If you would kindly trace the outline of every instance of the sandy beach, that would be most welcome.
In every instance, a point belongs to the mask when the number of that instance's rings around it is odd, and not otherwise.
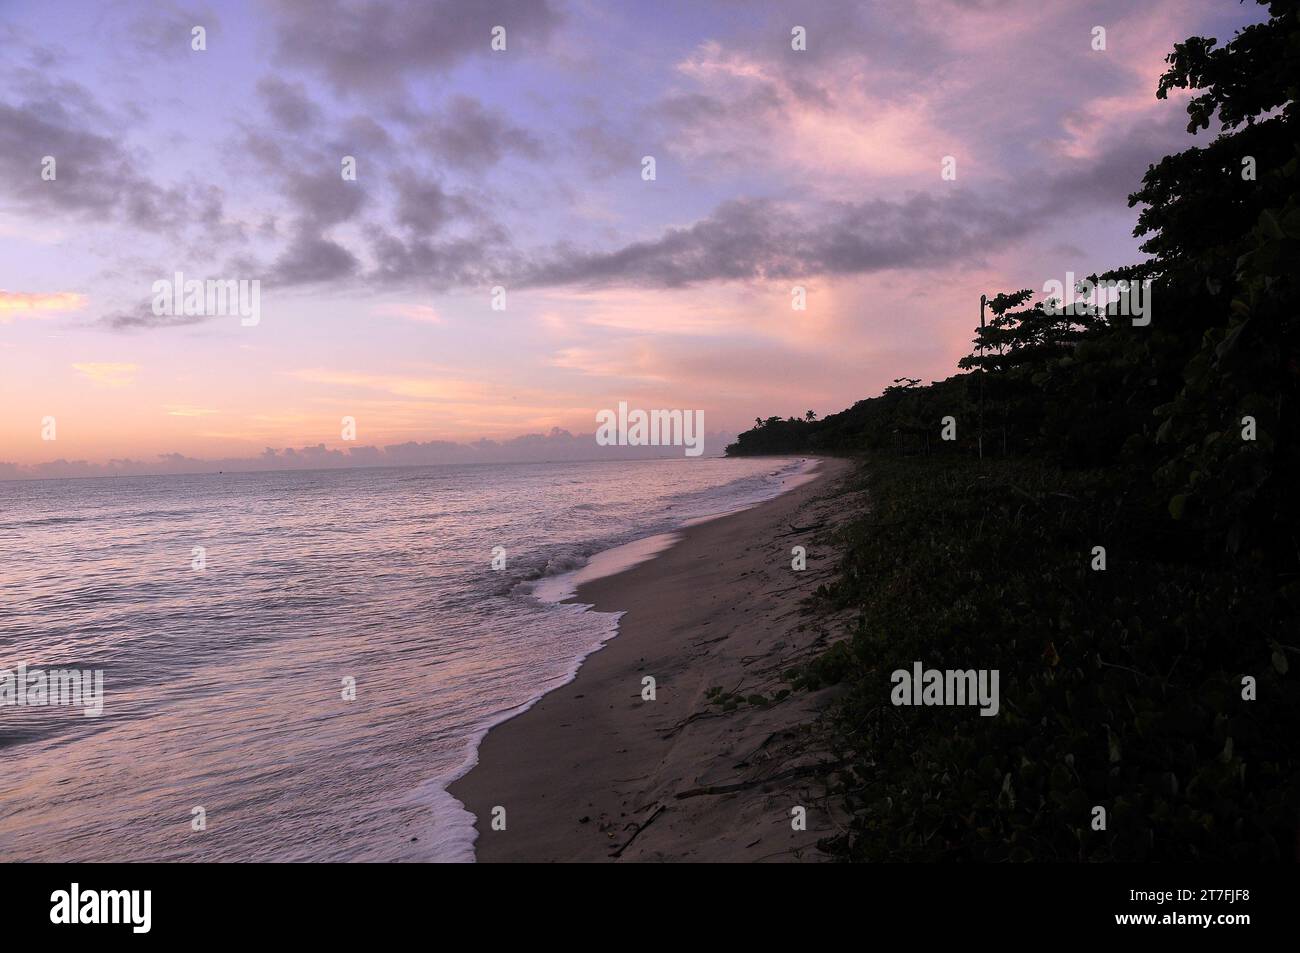
[[[815,479],[757,507],[687,528],[676,545],[648,562],[581,586],[574,599],[603,611],[624,611],[617,636],[585,660],[574,681],[552,692],[524,713],[492,729],[480,747],[478,764],[449,789],[478,818],[478,861],[808,861],[822,858],[815,842],[834,830],[835,817],[812,767],[825,759],[813,721],[829,694],[800,692],[775,702],[784,670],[823,650],[837,634],[834,621],[810,616],[800,602],[833,576],[833,525],[852,505],[840,493],[851,463],[823,457]],[[796,544],[807,548],[807,569],[794,572],[791,551]],[[506,830],[492,830],[492,810],[506,808]],[[643,700],[643,678],[654,678],[655,700]],[[796,830],[797,807],[806,810],[806,830]]]

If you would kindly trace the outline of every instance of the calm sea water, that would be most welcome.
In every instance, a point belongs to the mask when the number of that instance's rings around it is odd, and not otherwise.
[[[472,858],[472,819],[444,789],[466,769],[486,728],[572,677],[581,659],[616,631],[616,616],[544,601],[534,590],[562,595],[566,577],[598,552],[771,497],[798,480],[802,461],[712,459],[284,472],[0,483],[0,668],[101,668],[105,678],[104,712],[97,718],[71,708],[0,707],[0,861],[215,860],[460,860]],[[490,569],[495,546],[505,547],[506,570]],[[193,547],[206,549],[204,571],[192,568]],[[206,831],[193,831],[194,808],[205,810]],[[355,678],[356,700],[344,700],[343,679]]]

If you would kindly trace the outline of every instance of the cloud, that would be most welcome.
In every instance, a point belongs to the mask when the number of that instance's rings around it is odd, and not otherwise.
[[[323,169],[319,163],[308,167],[311,171],[296,172],[286,176],[286,191],[300,220],[318,229],[350,220],[358,214],[364,203],[364,192],[358,183],[344,180],[341,175],[339,166]]]
[[[375,268],[365,275],[370,284],[387,289],[412,285],[442,289],[477,286],[484,287],[496,283],[494,279],[508,273],[510,257],[508,250],[498,248],[488,236],[459,238],[436,242],[424,237],[414,236],[408,239],[389,233],[377,226],[370,229],[371,252],[376,262]]]
[[[724,202],[705,218],[689,226],[668,229],[656,239],[631,243],[610,252],[581,252],[562,246],[527,272],[523,284],[537,286],[571,284],[592,285],[626,284],[674,289],[708,281],[789,280],[938,264],[960,264],[1027,232],[1033,223],[1017,216],[1004,202],[981,198],[964,191],[947,198],[917,192],[899,200],[876,199],[855,203],[827,203],[811,210],[766,199],[737,199]]]
[[[134,382],[138,365],[130,363],[76,363],[71,366],[86,378],[96,385],[113,388],[119,388],[127,386]]]
[[[846,49],[831,41],[836,32],[815,27],[801,14],[795,22],[809,24],[810,36],[818,36],[816,58],[767,45],[763,37],[739,36],[725,43],[713,38],[702,42],[674,65],[673,82],[646,112],[659,131],[658,139],[696,173],[717,179],[737,175],[816,176],[804,186],[814,192],[851,198],[861,196],[874,183],[896,187],[898,178],[934,177],[941,156],[952,151],[952,134],[939,119],[934,103],[945,101],[934,81],[919,81],[917,63],[905,69],[877,55],[882,33],[875,24],[862,28],[863,45]],[[854,16],[844,10],[839,30],[849,29]]]
[[[278,60],[323,75],[340,94],[386,92],[414,74],[442,74],[472,55],[490,56],[491,29],[498,24],[506,26],[509,53],[540,49],[561,20],[551,0],[501,0],[467,3],[456,0],[425,0],[421,3],[353,2],[346,0],[279,0],[271,5],[276,13]]]
[[[500,441],[485,439],[464,443],[442,440],[410,441],[385,445],[331,448],[322,443],[300,447],[268,448],[254,456],[201,459],[178,453],[162,453],[148,460],[116,459],[103,463],[64,459],[29,465],[0,462],[0,479],[50,478],[178,473],[238,472],[316,468],[612,460],[682,458],[681,446],[618,447],[597,445],[594,432],[577,433],[555,426],[545,433],[531,433]],[[720,455],[724,447],[736,439],[731,431],[711,431],[703,434],[707,456]]]
[[[0,101],[0,186],[20,210],[36,215],[61,215],[126,224],[143,231],[174,234],[192,226],[208,227],[222,218],[223,194],[212,185],[161,186],[137,170],[142,164],[121,145],[121,119],[107,115],[86,88],[74,82],[49,80],[39,73],[22,71],[19,79],[9,84],[12,98],[22,98],[18,103]],[[42,177],[47,155],[54,160],[52,179]]]
[[[396,221],[414,234],[425,238],[439,231],[457,216],[465,214],[470,208],[463,199],[449,194],[439,183],[408,170],[402,170],[392,175],[392,183],[396,192]]]
[[[56,313],[79,310],[86,306],[87,299],[84,294],[69,292],[11,292],[0,288],[0,324],[11,323],[17,317],[45,317],[52,313]]]
[[[272,267],[270,281],[275,284],[286,285],[311,284],[332,281],[351,276],[357,272],[360,263],[353,253],[335,241],[314,233],[305,225],[298,229],[289,247],[277,258]]]
[[[433,324],[443,324],[443,319],[435,309],[427,305],[393,303],[374,307],[371,311],[372,314],[384,316],[394,316],[418,322]]]
[[[1042,174],[1046,193],[1058,195],[1074,206],[1122,208],[1129,194],[1137,191],[1148,167],[1167,155],[1179,152],[1191,145],[1181,111],[1169,110],[1154,118],[1144,117],[1127,124],[1111,122],[1097,126],[1101,130],[1082,158],[1069,158],[1075,151],[1066,145],[1061,148],[1060,156]]]
[[[492,243],[503,234],[486,216],[481,207],[445,187],[442,182],[410,167],[400,167],[379,181],[387,187],[387,202],[373,204],[360,182],[342,180],[337,159],[314,147],[249,130],[245,136],[246,148],[278,183],[280,195],[289,203],[285,213],[293,222],[288,242],[269,263],[243,262],[240,270],[265,275],[268,284],[292,286],[337,282],[357,278],[369,285],[401,287],[409,284],[445,288],[480,279]],[[435,242],[434,236],[463,221],[473,232]],[[356,224],[348,240],[327,234],[335,225]],[[369,270],[362,269],[363,254],[376,264]],[[355,118],[347,126],[355,130],[367,124]],[[405,235],[391,230],[395,224]]]
[[[440,401],[468,401],[479,400],[489,396],[488,390],[484,385],[471,381],[452,379],[435,379],[386,375],[373,375],[317,369],[292,370],[289,375],[299,380],[338,387],[350,387],[367,390],[375,390],[406,398]]]
[[[530,132],[509,122],[496,113],[489,112],[478,99],[465,95],[456,95],[442,114],[422,120],[415,130],[415,141],[448,164],[461,169],[481,169],[492,166],[508,155],[513,154],[534,160],[544,155],[541,142]]]
[[[201,315],[173,315],[169,314],[159,315],[154,314],[151,303],[146,302],[131,308],[114,311],[102,316],[96,323],[111,330],[120,331],[143,330],[158,328],[187,326],[211,320],[215,316]]]
[[[787,280],[939,267],[965,268],[983,263],[989,253],[1005,249],[1048,227],[1067,213],[1108,209],[1123,215],[1127,196],[1137,189],[1148,165],[1188,144],[1178,111],[1167,111],[1156,120],[1139,116],[1131,125],[1111,124],[1083,154],[1067,148],[1050,149],[1046,162],[1018,174],[1015,181],[981,180],[945,184],[929,190],[854,201],[810,200],[798,202],[752,197],[728,199],[693,224],[666,228],[657,237],[626,243],[607,251],[587,251],[565,242],[532,257],[516,277],[519,284],[535,287],[553,286],[683,288],[710,282]]]
[[[320,120],[320,110],[307,94],[304,86],[299,83],[291,83],[274,76],[266,76],[258,82],[257,89],[270,116],[284,129],[296,132],[304,131]]]

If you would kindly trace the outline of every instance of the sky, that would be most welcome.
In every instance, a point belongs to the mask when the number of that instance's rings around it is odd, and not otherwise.
[[[595,457],[596,413],[616,407],[704,410],[710,456],[757,417],[835,413],[903,376],[942,380],[969,349],[980,297],[1141,260],[1127,199],[1149,164],[1199,141],[1186,133],[1185,94],[1158,101],[1154,89],[1172,45],[1193,34],[1228,38],[1262,9],[1225,0],[1078,3],[1006,0],[596,2],[592,0],[271,0],[212,4],[0,0],[0,478],[259,467]],[[258,281],[258,323],[238,315],[156,314],[155,283],[180,273],[188,279]]]

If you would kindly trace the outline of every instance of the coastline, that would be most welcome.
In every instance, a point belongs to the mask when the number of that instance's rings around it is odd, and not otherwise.
[[[851,461],[822,457],[812,479],[756,506],[680,529],[676,543],[644,563],[581,584],[570,601],[621,614],[618,634],[584,659],[575,678],[489,731],[478,747],[476,764],[447,789],[476,819],[475,857],[480,861],[729,860],[806,859],[816,853],[815,842],[833,829],[833,819],[817,806],[799,768],[818,759],[804,733],[825,701],[822,693],[793,695],[772,704],[783,670],[826,645],[827,632],[801,612],[799,603],[830,577],[834,562],[826,528],[843,507],[826,498],[852,469]],[[793,545],[806,546],[809,566],[801,573],[790,568]],[[807,830],[794,831],[790,821],[794,805],[807,808]],[[506,830],[492,829],[492,810],[499,806],[506,810]],[[655,700],[642,700],[643,678],[655,678]],[[712,702],[710,688],[735,698],[729,706]],[[760,705],[739,700],[758,693],[769,701]]]

